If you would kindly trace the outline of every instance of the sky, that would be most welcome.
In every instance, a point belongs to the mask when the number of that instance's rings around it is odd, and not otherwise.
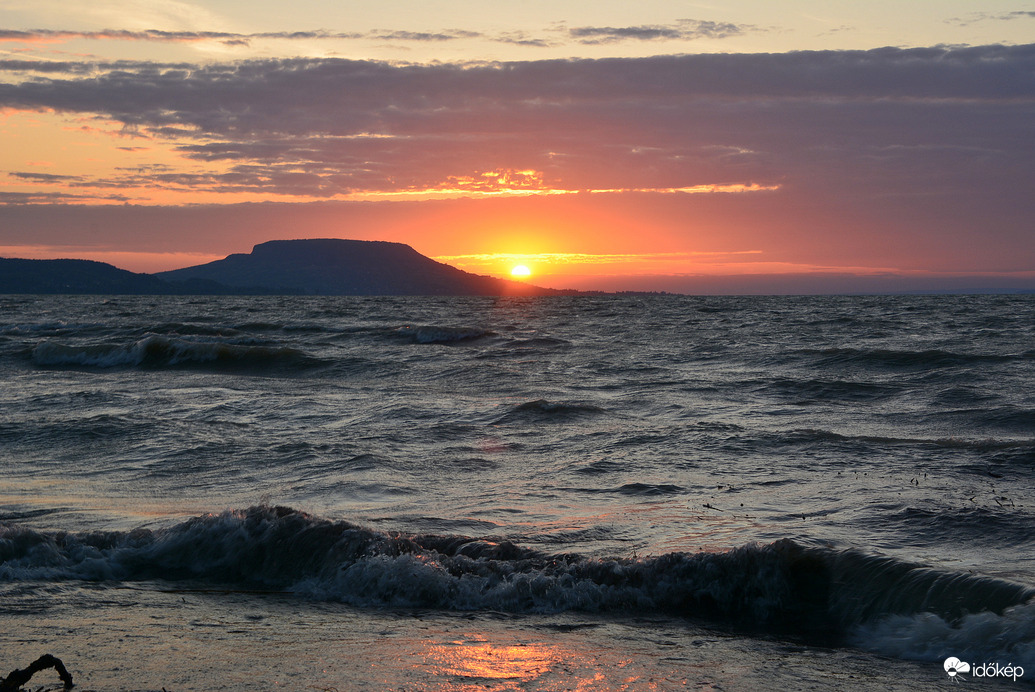
[[[336,0],[208,0],[6,0],[0,6],[0,257],[95,259],[134,271],[159,271],[208,262],[271,239],[333,237],[405,242],[423,254],[472,272],[505,277],[519,263],[532,271],[526,281],[555,288],[723,293],[799,293],[1035,289],[1035,3],[1016,0],[813,1],[727,0],[723,2],[562,0],[359,3]]]

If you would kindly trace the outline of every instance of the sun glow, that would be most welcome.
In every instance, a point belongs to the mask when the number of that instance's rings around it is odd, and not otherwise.
[[[799,265],[785,265],[765,260],[763,250],[731,250],[685,251],[642,253],[574,253],[564,252],[530,253],[490,253],[459,255],[436,255],[431,258],[469,272],[521,279],[528,279],[534,275],[535,280],[548,287],[552,278],[560,275],[569,276],[649,274],[654,275],[691,275],[730,273],[783,273],[802,270]]]

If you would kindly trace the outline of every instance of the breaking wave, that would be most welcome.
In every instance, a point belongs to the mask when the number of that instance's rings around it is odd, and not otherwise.
[[[550,613],[573,610],[633,615],[659,613],[705,619],[764,632],[840,638],[872,650],[918,658],[943,658],[945,650],[977,659],[993,656],[1035,668],[1035,590],[1001,580],[933,569],[887,557],[799,545],[787,538],[768,545],[747,545],[722,553],[673,553],[647,558],[592,559],[573,554],[547,554],[507,542],[451,535],[410,535],[370,530],[347,522],[322,519],[289,508],[264,506],[195,518],[165,529],[83,533],[45,532],[0,523],[0,580],[167,581],[242,589],[275,589],[314,599],[339,601],[363,607],[414,607],[459,610],[493,610],[517,613]]]

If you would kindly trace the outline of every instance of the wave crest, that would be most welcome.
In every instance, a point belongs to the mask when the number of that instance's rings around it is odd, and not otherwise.
[[[521,613],[575,610],[621,613],[663,613],[710,619],[765,631],[869,638],[877,648],[898,630],[921,628],[934,617],[950,628],[986,631],[971,622],[995,622],[1008,639],[1010,633],[1034,631],[1033,589],[996,579],[936,570],[887,557],[799,545],[788,538],[769,545],[747,545],[722,553],[671,553],[655,557],[592,559],[573,554],[548,554],[503,541],[452,535],[411,535],[370,530],[347,522],[317,518],[289,508],[265,506],[198,517],[165,529],[126,532],[56,533],[0,524],[0,578],[8,580],[157,580],[195,582],[239,588],[275,589],[362,606],[426,607],[462,610],[484,609]],[[1000,648],[1020,645],[1012,639],[1002,642]]]

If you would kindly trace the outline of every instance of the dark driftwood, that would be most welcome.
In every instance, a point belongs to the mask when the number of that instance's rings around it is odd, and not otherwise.
[[[42,670],[53,667],[57,672],[66,690],[72,688],[74,684],[70,675],[61,661],[52,655],[47,654],[40,657],[26,668],[13,670],[5,679],[0,679],[0,692],[18,692],[19,688],[30,680],[34,674]]]

